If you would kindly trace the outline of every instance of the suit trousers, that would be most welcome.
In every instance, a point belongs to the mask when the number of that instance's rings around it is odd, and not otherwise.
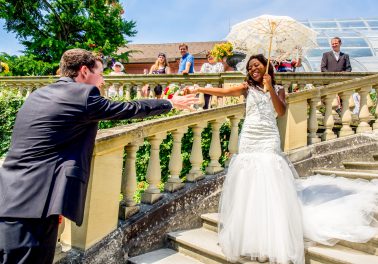
[[[59,221],[59,215],[54,215],[46,218],[38,219],[14,218],[0,218],[0,264],[51,264],[53,262],[57,240],[57,236]]]

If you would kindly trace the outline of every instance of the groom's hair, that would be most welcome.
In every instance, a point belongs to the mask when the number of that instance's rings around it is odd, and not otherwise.
[[[246,65],[246,71],[247,75],[246,80],[250,85],[257,85],[257,84],[249,73],[249,64],[252,59],[255,59],[262,63],[266,68],[268,61],[263,54],[258,54],[256,55],[252,55],[249,59]],[[274,70],[272,63],[269,63],[268,73],[271,77],[272,81],[272,85],[275,85],[276,83],[275,79]]]

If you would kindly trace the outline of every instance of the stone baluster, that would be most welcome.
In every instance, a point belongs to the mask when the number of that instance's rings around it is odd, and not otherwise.
[[[339,117],[338,112],[337,114],[336,110],[339,106],[339,104],[338,95],[336,95],[333,100],[332,103],[332,114],[334,117],[334,119],[338,119]]]
[[[145,192],[143,193],[142,198],[142,202],[145,203],[152,204],[161,198],[160,188],[158,188],[161,181],[161,177],[160,158],[159,153],[161,141],[166,137],[166,133],[160,133],[150,137],[148,139],[151,145],[150,159],[149,160],[146,177],[149,185]]]
[[[155,97],[155,91],[154,89],[157,84],[155,83],[150,83],[149,85],[150,89],[149,98],[154,99]]]
[[[124,171],[122,179],[121,192],[123,196],[123,200],[121,201],[120,212],[120,218],[124,220],[125,219],[139,211],[139,207],[136,203],[133,198],[135,193],[137,189],[137,185],[136,164],[135,166],[136,158],[136,152],[138,151],[139,147],[143,142],[142,140],[130,143],[125,147],[127,156],[126,157],[126,162]]]
[[[205,104],[205,100],[204,95],[203,93],[199,93],[198,95],[199,99],[198,104],[198,109],[196,109],[200,111],[204,110],[203,108]]]
[[[130,83],[126,83],[128,84],[125,84],[125,99],[127,100],[131,100],[131,93],[132,85]]]
[[[373,125],[373,129],[375,133],[376,132],[378,131],[378,99],[377,97],[375,104],[375,121]],[[376,88],[375,87],[376,95],[378,94],[377,91],[378,89]]]
[[[23,95],[24,87],[21,87],[21,85],[18,89],[17,96],[22,97]]]
[[[371,85],[367,85],[369,86],[362,87],[360,90],[360,107],[359,118],[360,122],[357,128],[356,132],[359,133],[370,131],[372,130],[368,123],[370,119],[370,115],[367,103],[367,97],[371,89]]]
[[[333,107],[333,103],[335,99],[335,94],[329,94],[331,95],[326,95],[324,100],[326,111],[325,109],[324,124],[325,130],[322,136],[322,139],[325,141],[333,139],[337,137],[332,130],[334,125],[334,119],[332,111]]]
[[[109,96],[109,87],[113,84],[110,82],[106,82],[100,89],[100,94],[103,96],[108,98]]]
[[[222,105],[219,105],[219,100],[223,98],[222,97],[214,96],[211,97],[210,108],[216,108],[220,106]],[[212,87],[219,87],[219,83],[215,82],[213,82],[211,83]]]
[[[320,98],[318,97],[314,97],[309,100],[310,109],[309,113],[308,124],[308,128],[309,132],[308,137],[308,144],[312,144],[320,142],[321,140],[317,135],[318,125],[317,108],[319,101],[320,103]]]
[[[26,93],[26,97],[27,97],[32,93],[33,89],[33,87],[31,86],[27,86],[26,88],[27,92]]]
[[[218,161],[222,153],[220,141],[220,128],[222,125],[224,121],[224,119],[218,119],[210,122],[212,129],[212,135],[209,152],[210,160],[209,164],[206,168],[206,172],[211,175],[221,171],[223,170],[223,168],[219,162],[220,161]]]
[[[141,99],[142,97],[142,92],[143,84],[141,83],[136,83],[137,90],[136,99]]]
[[[201,122],[192,127],[193,133],[193,143],[191,153],[190,160],[192,167],[188,174],[186,175],[188,183],[189,182],[194,182],[203,179],[204,177],[201,167],[203,160],[202,150],[201,145],[201,136],[202,130],[206,127],[206,123],[205,122]]]
[[[367,104],[369,111],[369,115],[370,115],[369,119],[372,120],[374,119],[374,116],[371,114],[371,110],[374,105],[374,103],[372,99],[371,98],[370,94],[371,90],[370,90],[367,95]]]
[[[350,126],[350,125],[352,121],[352,115],[349,104],[350,102],[350,98],[352,98],[353,91],[345,91],[340,94],[340,97],[342,101],[342,110],[341,115],[342,127],[339,134],[339,137],[341,137],[354,134],[354,132]]]
[[[182,165],[183,162],[181,154],[182,137],[186,133],[188,129],[186,128],[180,128],[172,132],[173,140],[173,146],[169,164],[170,177],[165,185],[165,191],[173,192],[182,188],[184,185],[179,177],[183,166]]]
[[[229,142],[228,147],[229,154],[228,158],[225,163],[225,166],[228,167],[230,162],[233,155],[237,153],[238,149],[239,128],[240,117],[236,116],[233,116],[229,117],[231,125],[231,129]]]

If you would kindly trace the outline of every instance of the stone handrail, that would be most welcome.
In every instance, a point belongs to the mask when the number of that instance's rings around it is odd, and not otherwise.
[[[104,76],[105,82],[106,83],[103,89],[103,94],[110,97],[117,95],[121,95],[128,99],[132,99],[132,89],[134,89],[136,94],[135,98],[140,98],[148,96],[153,98],[153,89],[150,89],[151,92],[147,95],[143,88],[147,86],[153,87],[160,83],[163,87],[173,83],[181,85],[192,85],[197,84],[201,86],[208,84],[215,86],[221,86],[226,87],[243,81],[245,77],[241,72],[226,72],[224,73],[206,74],[198,73],[187,75],[178,74],[156,75],[149,74],[145,75],[139,74],[127,74],[119,76],[114,76],[108,75]],[[345,73],[312,73],[303,72],[299,73],[276,73],[276,78],[277,84],[282,84],[288,91],[299,89],[310,88],[313,86],[318,86],[327,85],[331,83],[343,81],[375,74],[373,73]],[[35,89],[56,81],[60,77],[56,76],[0,76],[0,93],[2,87],[18,89],[20,94],[27,96]]]

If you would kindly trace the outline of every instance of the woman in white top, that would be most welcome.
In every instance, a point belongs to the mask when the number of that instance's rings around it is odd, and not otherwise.
[[[224,67],[222,63],[221,62],[217,62],[211,54],[209,51],[206,55],[208,62],[203,64],[200,71],[202,73],[217,73],[224,72]],[[208,94],[204,94],[205,102],[203,109],[207,109],[209,108],[209,104],[211,97],[212,96]],[[207,84],[206,87],[212,87],[212,85],[211,84]]]

